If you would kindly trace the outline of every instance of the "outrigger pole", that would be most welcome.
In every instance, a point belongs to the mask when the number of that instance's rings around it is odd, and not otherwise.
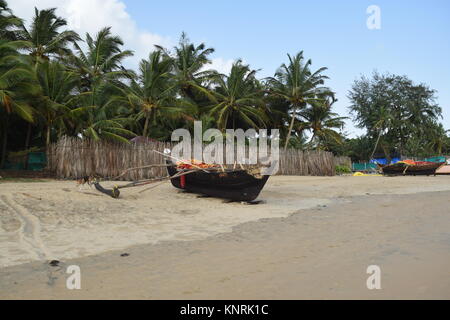
[[[94,185],[97,190],[105,194],[117,199],[120,195],[120,189],[124,189],[127,188],[144,186],[153,183],[158,182],[162,182],[176,178],[181,177],[198,171],[200,170],[189,170],[191,171],[184,172],[180,172],[180,173],[173,176],[171,176],[160,178],[152,179],[137,181],[124,185],[120,186],[114,186],[113,189],[106,189],[101,186],[99,182],[94,182]]]
[[[197,169],[195,169],[178,173],[178,174],[161,178],[152,179],[137,181],[124,185],[120,186],[114,186],[113,189],[106,189],[100,185],[99,181],[95,181],[94,184],[95,188],[100,192],[110,196],[115,199],[119,198],[120,194],[120,189],[142,186],[157,182],[162,182],[190,174],[194,172],[203,171],[207,173],[211,173],[209,171],[194,164],[188,162],[160,152],[155,150],[150,150],[159,154],[185,164],[188,164]],[[118,176],[112,179],[116,180],[131,171],[154,167],[167,167],[172,165],[164,164],[157,164],[155,165],[149,165],[140,167],[130,168],[124,171]],[[141,191],[141,193],[150,189],[149,188]]]

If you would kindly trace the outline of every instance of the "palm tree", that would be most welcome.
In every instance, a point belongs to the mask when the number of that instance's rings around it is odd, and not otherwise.
[[[229,75],[225,75],[217,74],[214,82],[216,86],[213,92],[215,101],[213,105],[208,108],[210,115],[216,118],[217,125],[220,130],[228,128],[236,129],[237,124],[244,125],[256,128],[264,126],[267,121],[267,116],[265,112],[265,105],[262,94],[262,89],[255,77],[256,71],[250,69],[248,65],[242,64],[242,60],[237,60],[233,64]]]
[[[29,99],[28,95],[32,95],[36,94],[36,87],[33,82],[33,73],[27,65],[26,58],[20,55],[17,50],[24,48],[24,43],[20,41],[11,41],[0,39],[0,118],[3,129],[2,154],[2,158],[0,162],[0,167],[3,167],[6,157],[6,153],[9,115],[14,114],[29,122],[34,122],[33,109],[28,103]]]
[[[327,142],[331,141],[339,144],[342,143],[342,135],[334,129],[342,129],[344,126],[346,117],[341,117],[336,113],[332,112],[332,106],[337,100],[330,96],[329,98],[312,101],[309,107],[299,112],[299,114],[303,119],[298,128],[299,131],[308,130],[312,131],[312,136],[308,144],[312,147],[314,146],[318,148],[324,147]]]
[[[77,54],[69,58],[68,62],[69,68],[81,77],[82,81],[83,90],[87,91],[91,90],[102,81],[119,79],[129,77],[133,73],[122,66],[122,62],[125,58],[133,56],[133,52],[129,50],[122,51],[121,47],[124,43],[120,37],[111,34],[111,28],[107,27],[100,30],[94,39],[88,32],[86,35],[86,42],[88,47],[85,53],[78,44],[74,44],[77,50]]]
[[[431,122],[429,125],[429,129],[427,133],[429,142],[428,147],[439,155],[442,155],[443,150],[446,146],[448,139],[447,133],[450,132],[450,130],[445,130],[445,129],[441,123]]]
[[[372,128],[373,134],[377,134],[377,139],[372,153],[370,159],[372,159],[380,143],[382,137],[385,132],[389,133],[389,130],[396,126],[395,116],[386,107],[382,106],[372,113],[370,118],[370,127]],[[386,158],[390,160],[390,150],[388,150],[387,146],[382,144],[382,147],[385,154]]]
[[[205,70],[205,67],[212,62],[211,61],[208,56],[216,51],[212,48],[206,48],[206,44],[202,43],[197,46],[193,43],[192,44],[187,36],[183,31],[178,46],[174,48],[174,53],[173,57],[167,50],[159,46],[155,46],[173,60],[174,73],[181,91],[182,95],[196,101],[199,95],[212,99],[210,91],[203,85],[210,80],[213,73],[211,70]]]
[[[87,52],[83,51],[79,45],[75,44],[78,53],[67,58],[68,69],[78,76],[81,82],[81,92],[73,101],[73,107],[77,111],[78,121],[74,131],[97,140],[103,138],[127,142],[129,141],[123,136],[134,136],[133,132],[125,129],[125,124],[131,121],[126,116],[127,109],[119,106],[113,96],[119,93],[118,88],[124,87],[120,80],[124,78],[132,78],[133,73],[122,66],[122,60],[133,55],[132,51],[120,49],[124,42],[120,37],[112,35],[109,27],[99,31],[94,39],[90,34],[86,34]]]
[[[68,55],[72,52],[67,46],[72,43],[74,43],[80,39],[77,33],[71,30],[67,30],[60,32],[61,28],[67,25],[67,21],[62,18],[56,16],[55,12],[55,8],[44,10],[39,10],[35,7],[35,15],[32,24],[28,30],[22,22],[19,34],[20,39],[29,42],[28,49],[30,54],[34,59],[36,64],[40,62],[48,60],[52,56],[61,56]]]
[[[17,17],[13,15],[11,10],[8,6],[5,0],[0,0],[0,38],[11,40],[16,40],[18,26],[19,27],[23,21]]]
[[[77,134],[96,140],[105,139],[118,141],[128,143],[127,137],[136,136],[133,132],[124,127],[132,121],[127,117],[128,109],[118,104],[116,99],[112,98],[119,92],[116,87],[105,81],[104,83],[97,85],[93,91],[83,92],[79,94],[71,100],[72,110],[73,116],[77,119],[73,123],[74,126],[73,131]]]
[[[71,103],[74,98],[74,91],[79,83],[79,78],[72,72],[67,71],[65,67],[61,63],[54,61],[49,61],[38,65],[36,72],[38,82],[40,86],[41,92],[40,98],[37,102],[38,107],[37,112],[45,127],[46,146],[48,147],[51,142],[52,129],[58,129],[58,136],[61,137],[65,129],[65,122],[72,120],[73,116],[82,111],[79,109],[71,109]]]
[[[172,61],[167,57],[162,55],[162,51],[154,51],[149,56],[148,60],[143,59],[140,64],[137,81],[133,79],[129,87],[121,90],[122,94],[115,97],[116,101],[127,104],[132,108],[138,110],[136,117],[136,122],[144,118],[144,125],[141,136],[148,137],[150,127],[150,123],[156,124],[158,119],[167,118],[178,118],[189,109],[179,107],[180,99],[176,99],[178,88],[177,83],[173,77],[172,70]],[[190,102],[183,101],[185,106]],[[193,109],[196,107],[192,105]]]
[[[288,54],[289,61],[289,65],[283,64],[277,71],[274,78],[268,78],[269,94],[280,97],[289,103],[291,115],[291,119],[285,143],[285,149],[286,151],[298,112],[305,108],[308,104],[318,99],[320,95],[331,90],[326,87],[322,87],[324,80],[329,78],[321,73],[328,69],[323,67],[314,72],[310,70],[311,64],[311,60],[304,61],[303,50],[293,57]]]

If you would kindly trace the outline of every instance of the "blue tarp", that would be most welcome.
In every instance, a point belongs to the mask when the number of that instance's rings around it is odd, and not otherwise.
[[[375,158],[370,161],[370,163],[376,163],[384,165],[390,164],[394,164],[402,160],[400,159],[402,158],[394,157],[396,158],[392,158],[390,163],[387,162],[389,161],[385,158]],[[446,160],[446,158],[442,156],[439,156],[435,157],[428,158],[419,161],[434,162],[445,162]]]
[[[386,158],[375,158],[370,161],[372,163],[376,163],[384,165],[391,164],[394,164],[400,161],[401,161],[401,159],[397,157],[393,158],[392,157],[390,164],[388,161]]]

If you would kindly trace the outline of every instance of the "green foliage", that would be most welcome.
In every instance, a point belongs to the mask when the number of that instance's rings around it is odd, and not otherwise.
[[[74,43],[80,39],[76,32],[69,30],[60,31],[61,28],[67,26],[67,21],[55,15],[56,8],[44,10],[39,10],[35,7],[35,15],[29,28],[27,28],[22,22],[17,32],[19,39],[27,42],[27,50],[34,59],[36,63],[48,60],[53,56],[70,55],[71,51],[67,48],[70,43]]]
[[[213,81],[216,85],[214,92],[213,90],[214,99],[214,103],[207,108],[210,114],[217,119],[217,127],[222,130],[229,128],[235,129],[240,128],[255,128],[265,127],[268,119],[265,112],[265,105],[262,93],[258,87],[258,83],[255,77],[256,71],[250,69],[248,65],[244,65],[241,60],[237,60],[232,66],[231,70],[229,75],[216,74]]]
[[[328,94],[326,98],[319,96],[319,100],[313,100],[307,108],[299,112],[299,114],[302,119],[298,127],[300,131],[308,130],[313,134],[308,144],[309,148],[330,150],[331,146],[342,144],[343,138],[342,134],[335,129],[343,130],[344,124],[345,117],[341,117],[332,111],[332,106],[336,101],[333,96]]]
[[[125,69],[123,62],[134,53],[124,48],[124,42],[107,27],[103,28],[95,35],[85,34],[82,41],[78,34],[68,29],[66,20],[56,15],[56,9],[35,10],[35,15],[28,26],[9,9],[5,0],[0,0],[0,100],[1,168],[9,151],[21,150],[31,147],[47,147],[62,136],[112,140],[124,142],[135,136],[143,136],[164,141],[170,140],[173,129],[182,128],[192,130],[194,121],[202,121],[204,130],[216,127],[223,131],[227,129],[270,128],[279,129],[286,148],[327,150],[339,155],[348,155],[355,161],[368,160],[373,153],[401,153],[414,156],[438,155],[450,152],[450,138],[440,122],[441,109],[435,102],[435,92],[423,84],[417,85],[404,76],[374,74],[371,79],[365,78],[355,81],[349,96],[351,103],[350,110],[357,125],[367,131],[363,137],[348,139],[343,132],[345,118],[334,112],[335,94],[325,84],[327,67],[313,70],[311,59],[306,59],[302,51],[294,55],[288,55],[288,62],[281,65],[272,77],[261,80],[257,79],[257,72],[239,59],[234,62],[229,73],[223,74],[208,68],[214,50],[203,43],[195,44],[183,32],[177,45],[170,50],[158,46],[149,49],[148,58],[142,60],[137,71]]]
[[[154,51],[149,56],[148,60],[142,60],[140,64],[139,72],[136,79],[132,79],[130,86],[119,87],[120,93],[113,97],[114,101],[128,106],[135,112],[134,121],[135,125],[133,129],[139,132],[143,137],[148,137],[149,133],[157,131],[161,119],[168,118],[177,119],[196,113],[196,106],[192,104],[188,100],[176,97],[179,87],[172,74],[173,66],[171,59],[162,55],[161,51]],[[144,123],[143,127],[139,124],[143,118]],[[184,108],[180,107],[184,104]]]
[[[268,87],[270,94],[277,97],[286,102],[288,107],[287,111],[291,116],[290,123],[285,141],[285,149],[286,149],[295,126],[295,122],[298,121],[298,112],[303,110],[314,101],[322,99],[324,95],[331,95],[331,90],[323,86],[324,81],[329,78],[321,73],[328,69],[323,67],[315,71],[311,71],[311,60],[304,61],[303,50],[294,56],[288,54],[289,64],[282,64],[273,77],[267,79]]]
[[[336,174],[340,175],[344,174],[348,174],[352,173],[352,172],[351,168],[350,168],[346,166],[338,165],[336,165],[335,171],[336,169]]]
[[[376,139],[373,152],[382,152],[389,158],[391,153],[408,154],[415,154],[430,151],[441,153],[445,136],[443,129],[438,129],[439,125],[438,121],[442,116],[442,111],[435,101],[435,91],[423,84],[415,84],[405,76],[391,75],[381,75],[375,72],[370,79],[364,77],[354,82],[352,89],[349,93],[349,98],[351,102],[350,110],[358,127],[366,129],[368,138]],[[433,139],[432,146],[427,146]]]
[[[17,17],[13,15],[12,11],[9,8],[5,0],[0,0],[0,38],[8,40],[17,40],[17,28],[22,24],[22,20]]]

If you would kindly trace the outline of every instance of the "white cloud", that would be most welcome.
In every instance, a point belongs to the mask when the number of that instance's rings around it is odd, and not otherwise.
[[[15,0],[7,2],[9,6],[14,12],[14,14],[26,20],[26,26],[29,26],[34,15],[34,7],[40,9],[57,8],[57,14],[68,21],[68,28],[77,32],[84,39],[86,33],[90,33],[93,37],[100,29],[107,26],[112,28],[112,33],[120,36],[124,42],[124,49],[134,50],[135,56],[124,61],[125,65],[131,68],[136,69],[141,59],[147,58],[149,53],[154,50],[155,44],[171,49],[176,42],[169,37],[153,33],[139,28],[135,22],[126,10],[126,6],[121,0]],[[228,74],[234,60],[228,60],[219,57],[212,59],[212,64],[210,64],[204,69],[215,69],[222,73]]]
[[[234,60],[232,59],[214,58],[215,59],[211,59],[211,64],[207,65],[204,69],[212,69],[216,70],[220,73],[228,75],[231,70]]]
[[[40,9],[57,8],[57,14],[68,21],[68,28],[78,32],[83,39],[86,32],[94,35],[102,28],[108,26],[112,27],[113,34],[119,35],[125,43],[124,48],[135,51],[135,56],[129,59],[125,62],[128,67],[136,68],[140,60],[147,57],[150,52],[154,50],[154,45],[157,44],[166,47],[172,46],[172,40],[168,37],[156,34],[140,29],[135,22],[126,11],[126,6],[122,1],[116,0],[15,0],[7,2],[16,15],[26,20],[26,25],[29,25],[31,20],[34,15],[34,7]]]

